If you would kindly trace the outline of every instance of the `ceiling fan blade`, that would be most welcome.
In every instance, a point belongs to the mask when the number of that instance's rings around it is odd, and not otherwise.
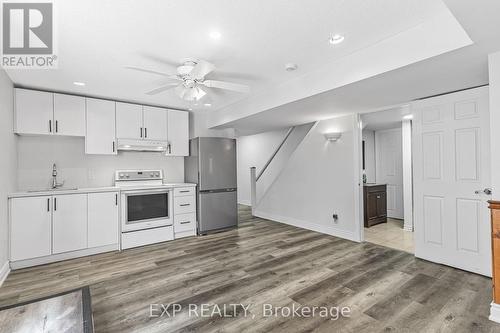
[[[189,74],[190,77],[194,79],[202,80],[205,76],[214,70],[215,70],[215,65],[203,60],[197,60],[196,64]]]
[[[210,80],[206,80],[201,83],[202,84],[207,87],[211,88],[215,88],[234,91],[242,93],[246,93],[250,92],[250,87],[249,87],[245,85],[228,82],[224,81]]]
[[[173,88],[179,85],[176,83],[171,83],[169,84],[163,85],[154,89],[151,90],[145,93],[148,95],[155,95],[159,93]]]
[[[177,77],[177,75],[148,69],[135,66],[124,66],[125,68],[143,72],[159,75],[172,79],[178,80],[182,80],[181,79]]]

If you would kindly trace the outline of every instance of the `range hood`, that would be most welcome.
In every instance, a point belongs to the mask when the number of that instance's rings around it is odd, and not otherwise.
[[[149,140],[129,139],[118,139],[118,143],[117,148],[118,151],[128,151],[151,152],[166,152],[169,144],[165,141],[153,141]]]

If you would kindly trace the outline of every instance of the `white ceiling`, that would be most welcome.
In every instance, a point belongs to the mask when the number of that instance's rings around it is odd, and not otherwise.
[[[497,16],[500,11],[500,1],[494,0],[471,1],[465,0],[444,0],[449,9],[474,42],[472,45],[391,71],[307,98],[271,109],[267,111],[229,122],[221,127],[234,127],[242,134],[255,133],[332,117],[337,115],[386,109],[390,106],[400,105],[416,99],[457,90],[488,84],[488,67],[487,58],[488,54],[500,50],[500,21]]]
[[[181,100],[170,91],[152,97],[143,93],[166,81],[161,77],[124,69],[125,65],[138,65],[162,71],[175,71],[176,64],[186,57],[201,58],[212,62],[219,68],[207,78],[229,80],[250,85],[254,95],[318,69],[325,64],[343,58],[420,25],[446,9],[440,0],[308,0],[259,0],[255,1],[211,0],[140,1],[126,0],[103,1],[91,0],[56,0],[56,36],[59,67],[55,70],[9,70],[8,74],[17,86],[21,86],[75,93],[180,108],[208,109],[202,105],[195,106]],[[210,111],[223,108],[249,97],[243,94],[213,90]],[[335,48],[327,40],[332,33],[345,34],[346,41]],[[294,72],[286,72],[283,65],[288,62],[298,63],[299,69]],[[221,40],[212,40],[209,36],[210,31],[220,31]],[[85,81],[86,87],[73,86],[72,81]]]
[[[363,129],[375,131],[397,128],[400,128],[402,125],[402,121],[404,116],[411,114],[409,107],[405,106],[401,107],[398,107],[386,110],[362,114],[361,118]]]

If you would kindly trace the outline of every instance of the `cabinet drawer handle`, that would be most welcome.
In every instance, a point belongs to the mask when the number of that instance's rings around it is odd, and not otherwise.
[[[377,199],[380,199],[382,197],[379,195],[378,194]]]
[[[190,206],[190,204],[180,204],[181,207],[186,206]]]
[[[188,190],[181,190],[180,193],[187,193],[191,191]]]
[[[188,224],[192,222],[190,221],[182,221],[184,222],[180,222],[180,224]]]

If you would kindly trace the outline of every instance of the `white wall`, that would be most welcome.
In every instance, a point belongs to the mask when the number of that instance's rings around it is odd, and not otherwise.
[[[0,140],[2,148],[2,154],[0,154],[0,285],[5,271],[1,271],[3,267],[7,268],[6,264],[8,259],[8,219],[7,194],[15,190],[16,184],[17,157],[16,153],[17,145],[17,138],[13,133],[13,84],[4,71],[0,69]]]
[[[360,237],[359,192],[358,181],[360,180],[359,165],[361,151],[359,145],[361,134],[358,128],[357,115],[348,116],[319,121],[311,130],[292,155],[283,171],[271,187],[257,207],[255,213],[258,216],[308,229],[359,241]],[[336,142],[325,141],[324,132],[342,132],[342,138]],[[335,212],[339,215],[339,219],[335,222],[331,216]]]
[[[44,188],[51,184],[52,163],[56,163],[58,168],[58,180],[65,180],[65,187],[97,187],[113,185],[114,173],[115,169],[163,169],[165,180],[171,182],[184,182],[184,157],[167,157],[159,153],[131,152],[121,152],[116,156],[84,155],[84,138],[41,136],[37,137],[21,136],[18,140],[18,190],[24,190]]]
[[[190,138],[201,137],[223,137],[234,138],[235,136],[234,130],[229,128],[227,129],[208,129],[207,124],[208,111],[198,111],[196,112],[190,112],[189,119],[190,117]]]
[[[238,196],[238,203],[247,205],[251,205],[250,172],[250,167],[255,166],[258,173],[259,172],[286,135],[287,129],[283,129],[283,130],[268,132],[247,136],[242,136],[237,138],[237,174]]]
[[[492,200],[500,201],[500,133],[499,129],[500,127],[500,52],[489,55],[489,85],[490,107],[491,149],[491,168],[492,176],[491,180],[493,192]]]
[[[362,133],[362,137],[365,142],[365,171],[366,175],[367,183],[376,183],[376,174],[375,151],[375,132],[372,130],[363,129]]]

